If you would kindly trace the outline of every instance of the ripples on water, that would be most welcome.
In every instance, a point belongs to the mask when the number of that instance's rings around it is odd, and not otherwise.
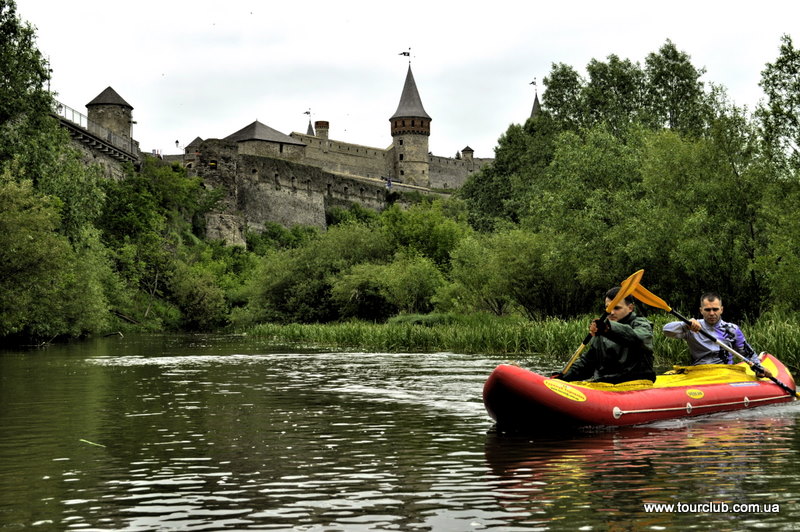
[[[789,529],[799,515],[797,403],[740,413],[594,434],[536,439],[495,435],[481,402],[481,385],[499,360],[454,354],[259,353],[256,346],[186,343],[128,346],[108,341],[90,355],[53,352],[3,356],[0,456],[0,525],[10,529],[151,530],[290,529],[301,530],[553,530],[625,528],[635,523],[635,529],[736,529],[759,525]],[[644,513],[647,502],[713,502],[780,503],[780,512],[750,514]]]

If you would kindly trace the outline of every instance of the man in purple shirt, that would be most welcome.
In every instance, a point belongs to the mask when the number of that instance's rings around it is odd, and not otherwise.
[[[694,365],[707,364],[730,364],[734,362],[731,354],[698,332],[703,329],[745,357],[757,362],[757,355],[745,338],[741,330],[737,325],[723,321],[721,317],[723,310],[721,297],[717,293],[707,292],[701,298],[700,311],[703,317],[701,321],[692,318],[690,325],[680,321],[670,322],[663,327],[664,336],[675,338],[686,339]]]

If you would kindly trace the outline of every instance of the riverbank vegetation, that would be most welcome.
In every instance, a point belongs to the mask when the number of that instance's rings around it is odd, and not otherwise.
[[[580,345],[588,331],[589,315],[567,319],[549,318],[533,321],[520,317],[500,317],[485,314],[475,316],[430,314],[422,316],[405,315],[382,324],[360,321],[320,324],[286,324],[264,323],[251,327],[248,336],[274,344],[299,345],[321,348],[383,352],[449,352],[503,355],[514,361],[522,362],[532,357],[549,359],[556,365],[565,364]],[[765,351],[778,355],[795,372],[800,370],[800,337],[795,333],[796,319],[767,313],[747,327],[748,340],[758,352]],[[655,363],[657,367],[665,369],[671,366],[688,364],[690,360],[685,342],[667,338],[657,332],[654,336]],[[663,313],[646,316],[653,322],[656,331],[674,318]]]
[[[0,23],[5,31],[0,63],[4,79],[0,92],[0,339],[31,342],[121,330],[244,331],[260,337],[356,348],[390,350],[446,350],[522,354],[572,353],[584,335],[586,317],[599,313],[602,293],[642,267],[646,287],[686,314],[695,312],[700,293],[710,289],[724,295],[725,317],[741,323],[757,349],[773,350],[784,358],[799,352],[792,339],[800,303],[800,220],[800,149],[800,54],[787,34],[780,39],[776,61],[765,65],[761,80],[766,99],[752,112],[729,101],[723,87],[701,80],[705,73],[669,40],[641,62],[615,56],[590,61],[583,76],[572,65],[554,64],[544,83],[541,112],[524,123],[511,125],[499,138],[494,163],[473,175],[462,189],[449,199],[425,199],[406,209],[394,205],[379,213],[357,207],[329,212],[327,230],[269,224],[247,235],[247,247],[227,247],[204,238],[204,218],[220,198],[182,168],[150,157],[120,181],[103,180],[95,167],[86,166],[51,113],[54,97],[46,88],[50,73],[31,26],[18,18],[12,1],[0,0]],[[658,344],[670,360],[682,356],[667,342]]]

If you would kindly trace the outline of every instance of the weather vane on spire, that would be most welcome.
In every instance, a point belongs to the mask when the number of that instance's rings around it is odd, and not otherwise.
[[[530,85],[533,85],[536,93],[538,94],[537,81],[535,77],[534,79],[531,83],[530,81]]]
[[[409,66],[411,62],[410,56],[411,58],[411,49],[409,46],[408,51],[405,51],[401,52],[397,55],[408,57],[409,59]]]

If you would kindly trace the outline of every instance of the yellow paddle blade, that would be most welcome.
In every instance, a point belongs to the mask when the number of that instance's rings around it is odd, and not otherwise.
[[[606,306],[606,312],[610,314],[616,305],[626,297],[634,293],[639,284],[644,273],[644,269],[640,269],[621,283],[619,291],[612,301]]]
[[[664,310],[671,313],[671,307],[662,299],[652,293],[643,286],[638,284],[633,291],[632,294],[635,298],[646,305]]]

